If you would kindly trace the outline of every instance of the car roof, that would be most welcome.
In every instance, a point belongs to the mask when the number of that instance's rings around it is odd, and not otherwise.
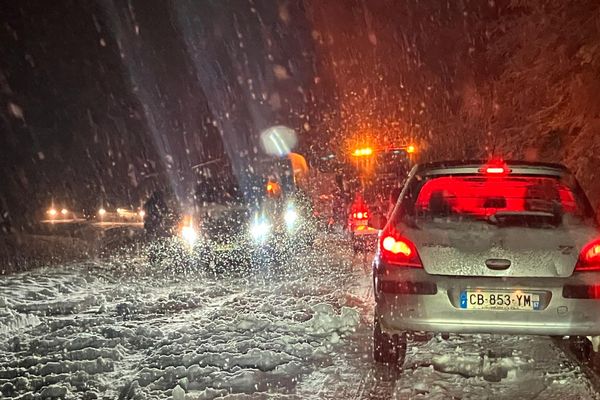
[[[448,161],[441,161],[419,164],[414,167],[414,173],[421,175],[442,175],[465,174],[477,174],[481,172],[481,167],[491,163],[487,160],[450,160]],[[535,162],[527,161],[508,160],[501,163],[507,166],[511,170],[511,174],[530,175],[563,176],[569,173],[568,169],[563,165],[556,163]]]

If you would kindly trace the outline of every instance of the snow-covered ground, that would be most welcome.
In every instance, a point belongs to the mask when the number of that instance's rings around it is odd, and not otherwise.
[[[470,399],[525,398],[587,399],[596,397],[586,377],[546,338],[456,336],[445,342],[437,337],[426,343],[414,343],[400,372],[374,365],[370,357],[372,308],[370,278],[363,259],[353,258],[344,242],[326,239],[315,249],[266,276],[211,277],[199,273],[173,274],[151,269],[142,258],[93,261],[0,277],[0,387],[5,397],[38,398],[71,398],[202,399],[323,398]]]

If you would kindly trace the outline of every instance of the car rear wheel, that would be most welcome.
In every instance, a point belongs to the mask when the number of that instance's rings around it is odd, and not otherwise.
[[[373,354],[375,362],[396,366],[399,361],[403,361],[405,357],[407,348],[406,337],[405,335],[390,335],[382,332],[380,324],[376,317],[374,324],[373,341]]]

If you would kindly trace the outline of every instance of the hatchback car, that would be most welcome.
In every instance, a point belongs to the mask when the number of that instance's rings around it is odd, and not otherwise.
[[[374,330],[374,359],[379,362],[394,363],[405,356],[408,335],[415,332],[588,336],[600,335],[600,236],[594,210],[573,176],[562,165],[524,162],[463,162],[435,163],[417,166],[412,170],[389,220],[381,230],[373,270],[374,289],[376,302]]]

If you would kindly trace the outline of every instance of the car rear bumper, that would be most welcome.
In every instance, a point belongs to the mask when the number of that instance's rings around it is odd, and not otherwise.
[[[354,228],[356,229],[351,229],[352,235],[355,237],[362,237],[377,238],[379,233],[380,232],[376,229],[368,227],[357,227],[362,229],[360,229]]]
[[[376,301],[376,314],[379,318],[382,330],[389,333],[396,333],[404,331],[416,331],[462,333],[515,334],[534,335],[600,335],[600,299],[584,298],[564,298],[563,287],[569,285],[580,287],[600,282],[600,273],[586,273],[567,278],[490,278],[454,277],[430,275],[421,269],[417,269],[379,266],[374,269]],[[460,292],[466,289],[495,290],[520,290],[524,292],[535,292],[541,295],[541,305],[539,310],[477,310],[461,309],[459,302]]]

